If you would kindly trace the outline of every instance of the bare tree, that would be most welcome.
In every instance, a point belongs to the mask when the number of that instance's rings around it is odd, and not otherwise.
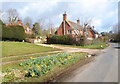
[[[39,23],[41,29],[44,29],[45,25],[45,19],[41,18],[40,19],[39,18],[37,22]]]
[[[19,15],[18,11],[15,9],[12,8],[8,9],[6,13],[7,13],[7,17],[9,21],[11,21],[15,22],[17,19]]]
[[[48,34],[54,34],[55,33],[55,29],[51,19],[50,18],[47,26],[48,28]]]
[[[83,26],[86,24],[91,25],[93,21],[93,17],[82,17],[81,24]]]
[[[32,27],[32,19],[29,17],[25,17],[23,21],[24,24],[30,27]]]

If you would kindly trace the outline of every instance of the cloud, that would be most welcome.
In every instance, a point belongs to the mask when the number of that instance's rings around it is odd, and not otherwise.
[[[100,19],[93,19],[92,25],[96,26],[100,26],[102,24],[102,20]]]
[[[13,8],[11,7],[16,8],[17,6],[17,10],[21,13],[21,15],[23,18],[28,16],[32,18],[33,22],[36,22],[38,18],[43,18],[47,20],[51,19],[55,26],[56,27],[58,27],[63,19],[62,16],[65,10],[67,11],[67,16],[68,20],[70,20],[76,22],[77,19],[80,18],[81,22],[84,20],[84,17],[94,18],[92,19],[94,20],[92,24],[96,26],[97,28],[97,29],[101,30],[102,27],[106,24],[111,24],[113,21],[114,19],[114,22],[117,22],[118,14],[117,8],[118,10],[118,1],[116,0],[77,0],[73,1],[73,0],[68,1],[62,0],[64,1],[58,0],[50,0],[52,1],[46,0],[41,0],[39,1],[29,2],[21,7],[19,4],[20,3],[15,3],[15,6],[13,2],[11,6],[10,3],[9,3],[5,4],[3,8]],[[104,28],[105,31],[105,29],[109,30],[106,28]]]

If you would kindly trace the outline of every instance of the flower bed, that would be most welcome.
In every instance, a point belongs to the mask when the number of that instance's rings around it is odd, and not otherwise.
[[[20,66],[25,67],[27,68],[28,66],[29,70],[27,70],[27,74],[24,76],[28,77],[41,76],[44,74],[48,73],[51,69],[57,65],[62,66],[60,65],[65,65],[79,58],[77,57],[79,56],[71,56],[70,54],[66,53],[62,53],[52,56],[40,57],[36,58],[32,58],[29,60],[25,61],[20,64]]]

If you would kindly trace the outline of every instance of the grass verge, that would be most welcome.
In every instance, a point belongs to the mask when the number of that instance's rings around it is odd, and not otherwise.
[[[30,43],[18,42],[2,42],[2,57],[5,57],[17,55],[21,55],[34,53],[47,52],[58,50],[60,50],[60,49],[48,47],[41,46]]]
[[[83,46],[79,46],[69,45],[57,44],[51,44],[54,45],[58,46],[69,47],[78,48],[82,48],[95,49],[104,49],[108,47],[110,45],[108,43],[104,42],[104,43],[100,43],[91,45]],[[103,48],[101,48],[101,44],[103,45]]]
[[[49,55],[58,54],[56,53],[46,53],[44,54],[40,54],[34,55],[22,56],[17,57],[5,58],[2,59],[2,62],[6,62],[13,61],[21,60],[25,59],[23,60],[33,58],[46,56]]]

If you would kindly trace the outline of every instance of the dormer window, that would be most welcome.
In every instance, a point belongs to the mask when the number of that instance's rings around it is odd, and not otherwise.
[[[67,34],[71,34],[71,30],[69,30],[68,29]]]

